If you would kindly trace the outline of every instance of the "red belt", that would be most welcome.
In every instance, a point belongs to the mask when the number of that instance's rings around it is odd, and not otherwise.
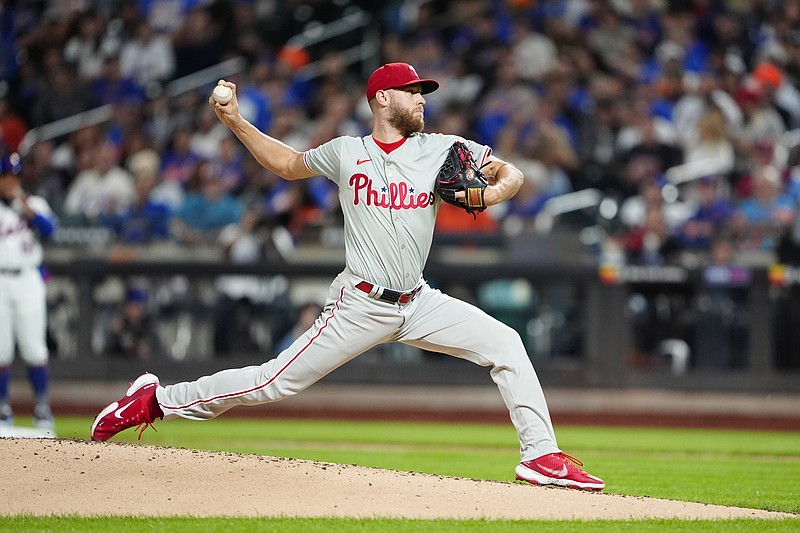
[[[411,291],[405,292],[400,292],[385,288],[378,287],[366,281],[362,281],[355,285],[356,288],[366,293],[373,298],[395,304],[397,303],[406,304],[412,301],[418,293],[421,287],[421,285]],[[372,292],[377,289],[375,293]]]

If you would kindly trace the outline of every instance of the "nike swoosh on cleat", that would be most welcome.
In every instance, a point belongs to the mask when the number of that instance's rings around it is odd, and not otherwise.
[[[562,466],[560,470],[553,469],[540,465],[539,467],[544,471],[550,474],[555,477],[559,478],[564,477],[568,474],[568,470],[566,466]]]
[[[133,402],[129,402],[129,403],[121,407],[114,412],[114,416],[117,418],[121,419],[123,411],[124,411],[133,404]]]
[[[356,163],[358,165],[364,164],[365,163],[371,161],[371,159],[358,159]]]
[[[98,414],[93,423],[91,429],[91,434],[94,435],[97,426],[101,420],[112,412],[119,406],[118,402],[113,402],[107,406]]]

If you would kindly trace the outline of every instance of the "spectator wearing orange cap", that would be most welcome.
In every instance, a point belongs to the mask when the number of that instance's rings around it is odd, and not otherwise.
[[[763,91],[768,101],[772,102],[783,118],[787,127],[793,129],[800,126],[800,92],[793,84],[785,82],[785,77],[782,69],[772,63],[765,62],[756,66],[753,71],[752,77]]]

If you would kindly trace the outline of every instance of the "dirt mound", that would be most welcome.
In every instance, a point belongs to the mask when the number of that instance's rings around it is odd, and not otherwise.
[[[788,514],[675,501],[531,486],[523,484],[485,481],[262,456],[138,445],[55,439],[0,439],[0,457],[7,475],[0,487],[0,515],[28,514],[39,515],[60,514],[162,516],[175,515],[211,516],[366,517],[529,519],[615,519],[662,518],[705,519],[728,518],[784,518]]]

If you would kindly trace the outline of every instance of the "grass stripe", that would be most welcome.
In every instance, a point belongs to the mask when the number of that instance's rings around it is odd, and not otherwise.
[[[800,529],[800,519],[775,521],[769,520],[730,520],[708,521],[655,520],[641,521],[565,521],[407,520],[379,519],[358,520],[350,519],[296,519],[220,518],[202,519],[178,517],[168,518],[113,517],[109,518],[61,517],[11,517],[0,522],[0,532],[61,533],[104,533],[111,531],[122,533],[143,533],[168,531],[172,533],[272,533],[314,533],[318,532],[343,533],[376,532],[419,533],[480,532],[515,533],[519,532],[554,533],[573,531],[592,533],[630,532],[645,533],[708,533],[757,532],[793,533]]]

